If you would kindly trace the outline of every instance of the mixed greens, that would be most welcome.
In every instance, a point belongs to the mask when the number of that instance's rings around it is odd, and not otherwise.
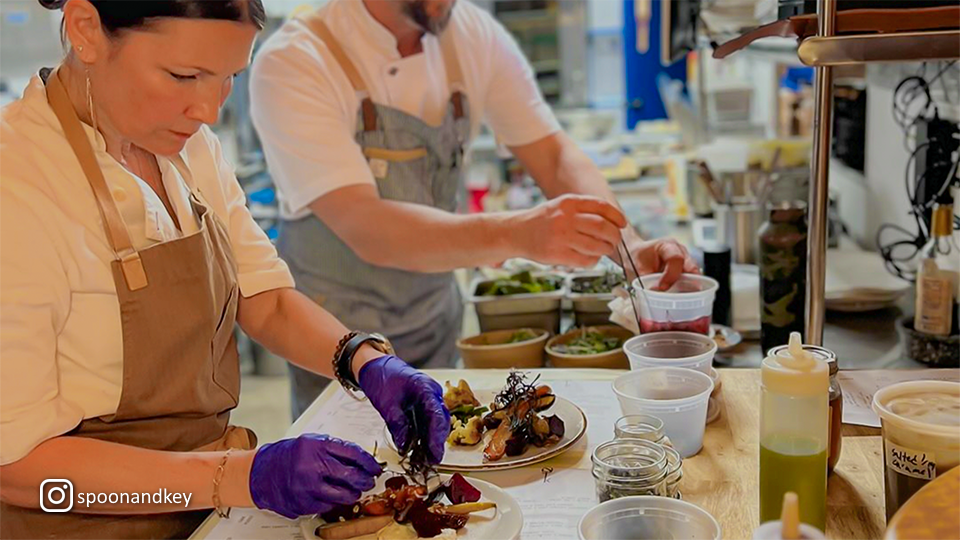
[[[581,294],[605,294],[610,293],[618,286],[624,284],[624,277],[622,273],[614,271],[610,271],[598,276],[577,277],[572,280],[571,285],[571,292]]]
[[[523,271],[507,277],[479,284],[476,291],[477,296],[505,296],[519,294],[533,294],[557,291],[561,288],[562,280],[559,276],[548,275],[535,277],[528,271]]]
[[[559,353],[574,355],[591,355],[600,354],[616,350],[622,346],[623,342],[619,337],[613,336],[608,336],[599,332],[583,330],[578,337],[565,344],[556,344],[552,346],[553,350]]]
[[[538,338],[537,334],[530,330],[526,329],[522,329],[514,332],[509,338],[506,342],[506,344],[511,344],[523,342],[532,340]]]

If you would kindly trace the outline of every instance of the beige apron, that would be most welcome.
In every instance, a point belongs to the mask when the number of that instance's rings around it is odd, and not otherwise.
[[[123,342],[123,382],[120,401],[116,414],[85,420],[65,436],[86,437],[150,449],[181,452],[255,448],[256,438],[251,431],[228,425],[230,412],[238,403],[240,385],[238,355],[233,331],[238,307],[237,267],[223,222],[197,198],[189,169],[180,157],[172,159],[191,192],[190,202],[199,224],[198,233],[136,251],[96,160],[92,148],[56,71],[48,76],[47,96],[94,192],[115,258],[111,266],[120,306]],[[3,504],[0,508],[0,538],[182,538],[188,536],[211,511],[207,510],[147,515],[50,514]]]

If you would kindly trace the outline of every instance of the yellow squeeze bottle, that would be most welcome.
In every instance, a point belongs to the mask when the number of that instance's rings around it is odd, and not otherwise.
[[[799,499],[799,521],[824,531],[826,523],[827,451],[829,438],[829,370],[827,364],[804,351],[799,333],[793,333],[790,338],[790,347],[764,359],[761,369],[762,382],[760,412],[760,523],[780,519],[786,493],[795,492]]]

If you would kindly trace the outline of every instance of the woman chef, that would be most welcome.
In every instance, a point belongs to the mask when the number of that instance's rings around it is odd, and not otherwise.
[[[398,447],[424,443],[432,460],[440,460],[450,421],[437,383],[392,355],[380,338],[350,330],[294,289],[288,270],[245,207],[244,195],[214,135],[205,125],[214,124],[236,74],[248,65],[254,40],[266,17],[260,0],[171,0],[167,1],[39,0],[46,8],[61,8],[70,53],[56,70],[43,70],[29,82],[22,99],[4,107],[0,121],[0,267],[0,382],[0,538],[166,538],[187,536],[212,509],[256,506],[291,518],[354,502],[381,470],[375,459],[355,444],[314,433],[254,449],[257,441],[250,431],[228,424],[239,395],[238,355],[232,333],[235,321],[254,339],[301,366],[363,391],[385,420]],[[190,494],[189,503],[83,505],[65,513],[44,513],[38,493],[45,479],[68,479],[76,493],[151,493],[163,490]],[[414,432],[407,415],[415,416],[421,432]]]

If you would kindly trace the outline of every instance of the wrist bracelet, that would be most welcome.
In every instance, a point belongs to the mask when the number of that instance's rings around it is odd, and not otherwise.
[[[229,518],[230,512],[229,506],[224,512],[220,495],[220,486],[225,470],[226,463],[233,449],[229,448],[223,455],[214,475],[213,482],[213,494],[212,499],[215,511],[220,518]]]

